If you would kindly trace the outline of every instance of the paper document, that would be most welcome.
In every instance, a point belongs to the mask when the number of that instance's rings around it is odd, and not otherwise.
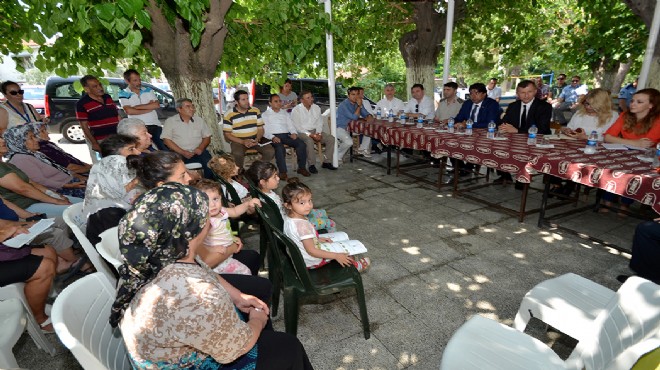
[[[602,145],[605,149],[612,150],[628,150],[628,148],[627,146],[623,144],[613,143],[602,143]]]
[[[626,144],[625,146],[630,149],[633,150],[647,150],[647,148],[634,146],[632,145],[628,145]]]
[[[272,143],[272,141],[268,141],[266,142],[257,144],[261,147],[268,145]]]
[[[366,253],[367,251],[366,247],[359,241],[355,240],[348,240],[348,235],[343,232],[336,232],[334,233],[322,234],[319,236],[331,239],[334,242],[330,243],[320,243],[320,249],[331,252],[338,253],[347,253],[351,255]]]
[[[54,223],[54,219],[42,219],[31,227],[29,229],[29,233],[25,234],[20,234],[13,238],[7,240],[2,243],[9,247],[15,248],[19,248],[29,243],[33,240],[39,235],[50,227]]]

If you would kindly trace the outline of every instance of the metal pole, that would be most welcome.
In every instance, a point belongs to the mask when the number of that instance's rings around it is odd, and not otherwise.
[[[331,32],[327,31],[326,34],[326,46],[328,77],[328,83],[330,103],[330,124],[331,134],[335,137],[337,137],[336,132],[336,87],[335,78],[334,61],[333,40],[333,36]],[[331,9],[332,7],[331,0],[318,0],[324,3],[325,11],[331,19]],[[332,165],[336,167],[338,166],[337,150],[336,140],[335,143],[333,161]]]
[[[651,27],[648,40],[643,63],[639,78],[637,90],[640,90],[646,87],[648,77],[651,67],[652,60],[658,37],[658,34],[660,30],[660,0],[656,0],[656,4],[655,8],[654,15]]]
[[[448,82],[450,74],[450,62],[452,42],[455,1],[453,0],[448,0],[447,17],[446,27],[445,48],[444,60],[443,69],[443,85]]]

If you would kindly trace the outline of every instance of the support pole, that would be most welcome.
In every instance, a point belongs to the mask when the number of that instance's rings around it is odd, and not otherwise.
[[[452,43],[453,29],[454,16],[455,6],[455,0],[447,0],[448,5],[447,12],[446,32],[445,43],[445,48],[443,70],[443,85],[448,82],[450,74],[450,63]]]
[[[652,60],[658,37],[658,34],[660,30],[660,0],[656,0],[656,3],[653,20],[652,22],[642,67],[639,78],[638,85],[637,89],[638,91],[646,87],[651,67]]]
[[[328,83],[330,103],[330,110],[331,134],[335,137],[337,137],[336,132],[336,88],[334,64],[333,37],[332,32],[326,31],[326,46],[328,77]],[[318,0],[324,3],[325,11],[332,20],[331,10],[332,6],[331,0]],[[333,166],[337,167],[339,158],[337,158],[337,146],[335,141]]]

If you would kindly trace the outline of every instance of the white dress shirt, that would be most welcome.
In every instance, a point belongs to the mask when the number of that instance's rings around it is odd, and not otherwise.
[[[395,97],[392,98],[392,100],[388,100],[386,97],[377,102],[377,107],[381,107],[383,117],[386,117],[391,108],[395,116],[400,110],[404,110],[405,108],[403,101]]]
[[[289,115],[284,109],[280,109],[277,113],[269,107],[262,115],[262,118],[264,122],[264,137],[268,139],[272,139],[275,134],[279,134],[286,133],[293,134],[297,133],[297,132]]]
[[[434,118],[435,109],[433,99],[425,95],[424,95],[420,103],[414,98],[410,99],[407,104],[405,108],[405,112],[410,113],[418,113],[422,114],[427,118]]]
[[[290,117],[297,132],[300,133],[308,134],[312,132],[321,133],[323,128],[323,123],[320,106],[314,104],[308,109],[301,103],[294,107]]]

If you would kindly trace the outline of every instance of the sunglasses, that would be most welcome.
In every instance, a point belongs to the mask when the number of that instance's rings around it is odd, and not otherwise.
[[[25,91],[21,89],[20,90],[10,91],[7,92],[11,95],[23,95]]]
[[[415,113],[418,113],[419,111],[419,104],[416,104]]]
[[[573,83],[578,83],[581,81],[579,80],[572,80]]]

